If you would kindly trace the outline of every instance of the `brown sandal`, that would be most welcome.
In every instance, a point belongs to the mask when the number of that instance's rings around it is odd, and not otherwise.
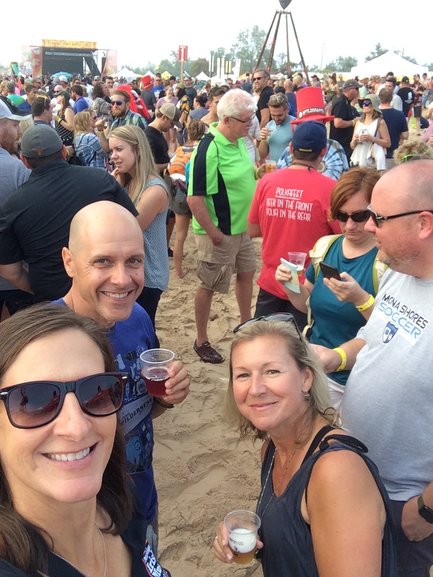
[[[196,340],[193,346],[194,350],[198,355],[202,361],[207,363],[218,364],[224,362],[224,358],[218,352],[218,351],[213,348],[207,340],[202,345],[198,346]]]

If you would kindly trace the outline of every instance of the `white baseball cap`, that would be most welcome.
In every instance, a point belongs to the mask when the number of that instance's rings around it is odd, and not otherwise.
[[[26,114],[22,113],[11,103],[10,103],[6,97],[0,97],[0,119],[4,118],[12,120],[19,121],[27,120],[32,118],[32,114]]]

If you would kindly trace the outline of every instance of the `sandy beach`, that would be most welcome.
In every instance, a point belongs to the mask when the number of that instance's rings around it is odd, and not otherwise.
[[[237,431],[230,428],[224,419],[224,406],[228,375],[228,354],[234,326],[238,323],[238,312],[234,289],[227,295],[215,295],[209,328],[210,340],[227,360],[223,364],[214,365],[201,362],[192,347],[195,338],[194,295],[198,281],[195,275],[195,246],[191,232],[185,246],[185,264],[191,271],[181,280],[175,276],[172,262],[169,290],[162,296],[157,319],[157,328],[161,346],[173,349],[187,366],[191,379],[191,392],[183,404],[167,412],[154,422],[155,436],[154,468],[159,496],[159,554],[162,564],[170,570],[173,577],[262,577],[261,566],[256,562],[246,566],[220,563],[214,556],[212,546],[216,525],[228,511],[240,508],[254,510],[259,491],[259,457],[260,443],[253,444],[251,440],[239,442]],[[253,309],[258,288],[255,284],[253,300]],[[256,245],[258,258],[260,253],[260,240]]]

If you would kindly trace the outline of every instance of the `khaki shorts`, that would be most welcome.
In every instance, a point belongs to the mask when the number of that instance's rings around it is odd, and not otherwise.
[[[226,235],[220,245],[215,246],[207,235],[195,235],[197,250],[197,258],[198,260],[196,272],[202,287],[213,291],[226,294],[229,290],[232,275],[235,273],[250,272],[254,272],[256,267],[256,260],[254,246],[248,234],[245,233],[237,235]]]

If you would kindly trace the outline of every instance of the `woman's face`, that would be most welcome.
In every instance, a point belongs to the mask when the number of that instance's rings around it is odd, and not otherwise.
[[[232,354],[233,388],[234,398],[240,413],[258,429],[275,435],[287,433],[305,408],[304,393],[310,390],[312,383],[312,375],[309,369],[300,370],[289,352],[283,337],[275,335],[258,336],[252,340],[239,343],[235,348]]]
[[[174,95],[174,91],[172,87],[170,86],[168,86],[165,90],[167,98],[168,97],[173,97]]]
[[[4,403],[0,402],[0,455],[2,466],[10,486],[15,507],[23,514],[42,514],[47,507],[52,507],[59,503],[75,503],[93,499],[100,490],[103,474],[111,454],[117,423],[116,415],[101,417],[91,417],[82,411],[75,394],[71,392],[66,394],[61,411],[55,420],[48,424],[34,429],[18,429],[9,422]],[[68,382],[105,371],[104,362],[99,348],[86,334],[77,329],[67,329],[38,339],[24,348],[2,378],[0,388],[30,381],[50,380]]]
[[[109,137],[109,145],[111,153],[111,161],[113,162],[119,173],[133,175],[135,174],[135,167],[136,161],[133,147],[128,143],[120,139],[113,137]]]
[[[65,100],[63,95],[59,94],[60,95],[56,96],[56,100],[60,106],[61,105],[63,107],[65,103]]]
[[[353,243],[363,244],[367,239],[371,239],[372,237],[370,232],[365,230],[365,225],[368,219],[367,219],[362,222],[356,222],[349,217],[346,223],[339,219],[337,214],[337,219],[339,222],[341,230],[345,237]],[[341,207],[339,213],[345,216],[353,213],[365,211],[367,210],[368,202],[365,192],[361,191],[358,191],[349,198]]]

